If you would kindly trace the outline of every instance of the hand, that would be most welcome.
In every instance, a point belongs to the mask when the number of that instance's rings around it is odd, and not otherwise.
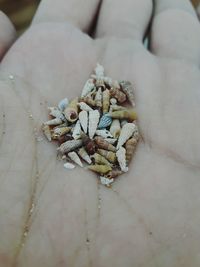
[[[200,26],[191,4],[186,0],[155,0],[154,7],[151,0],[129,0],[123,1],[105,0],[99,10],[98,1],[64,0],[57,1],[43,0],[30,28],[12,47],[6,55],[1,66],[1,74],[3,81],[0,86],[1,132],[0,146],[1,152],[0,168],[1,172],[0,207],[0,265],[8,267],[17,262],[20,267],[80,266],[151,267],[160,266],[164,267],[199,266],[200,262],[199,253],[200,240],[199,236],[200,176],[200,129],[199,125],[200,103]],[[79,95],[86,80],[98,61],[104,65],[106,74],[116,79],[127,79],[134,83],[140,131],[143,138],[138,147],[129,172],[118,179],[111,190],[98,185],[95,175],[78,167],[71,172],[63,168],[63,163],[56,159],[56,147],[46,141],[37,142],[35,135],[41,135],[40,128],[43,121],[47,120],[47,106],[55,105],[59,100],[65,97],[72,98]],[[146,50],[142,41],[151,19],[152,12],[150,52]],[[11,74],[15,76],[13,83],[4,81]],[[87,35],[93,29],[93,39]],[[98,25],[92,27],[96,18]]]

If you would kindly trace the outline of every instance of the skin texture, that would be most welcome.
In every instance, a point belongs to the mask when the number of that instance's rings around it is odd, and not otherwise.
[[[154,6],[150,0],[128,0],[124,1],[104,0],[99,11],[96,28],[92,38],[85,33],[92,28],[91,24],[97,15],[99,3],[93,0],[84,1],[72,0],[55,2],[43,0],[30,28],[12,47],[2,61],[0,71],[1,80],[0,85],[0,174],[0,266],[29,267],[57,266],[84,267],[116,266],[137,267],[198,267],[200,263],[199,245],[200,247],[199,214],[200,198],[200,129],[199,124],[200,102],[200,26],[191,4],[186,0],[156,0]],[[70,171],[65,170],[62,163],[56,159],[56,147],[45,140],[37,141],[41,134],[41,123],[47,119],[47,106],[52,106],[65,96],[72,98],[79,95],[84,84],[98,61],[104,65],[106,74],[116,79],[128,79],[134,84],[140,131],[142,136],[129,172],[118,179],[110,190],[98,185],[94,174],[80,168]],[[150,51],[147,51],[142,42],[152,16]],[[12,73],[15,77],[13,82],[7,78]]]

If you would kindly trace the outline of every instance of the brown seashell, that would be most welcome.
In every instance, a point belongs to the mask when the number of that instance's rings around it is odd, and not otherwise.
[[[111,170],[108,174],[107,172],[106,177],[110,179],[115,178],[123,173],[120,169],[115,169]]]
[[[68,107],[64,110],[64,114],[66,118],[69,122],[74,122],[76,121],[78,117],[78,113],[76,109],[69,107]]]
[[[106,158],[101,155],[97,153],[96,153],[92,156],[90,157],[93,158],[96,164],[105,165],[111,166],[111,164]]]
[[[129,101],[133,106],[133,107],[135,106],[134,93],[133,87],[131,83],[132,82],[126,81],[121,81],[120,84],[123,91],[126,95]]]
[[[121,103],[122,103],[126,101],[126,94],[124,93],[120,90],[116,88],[111,88],[110,90],[110,94],[111,96],[116,98],[120,104]]]
[[[83,144],[82,140],[69,140],[71,141],[67,141],[61,144],[57,149],[59,153],[64,154],[74,150],[79,147],[82,146],[82,142]]]
[[[96,151],[96,146],[94,141],[89,138],[86,134],[82,133],[81,138],[82,136],[83,145],[84,145],[86,150],[89,155],[93,155]]]
[[[111,151],[116,152],[116,148],[111,144],[108,142],[104,140],[105,139],[99,136],[96,136],[94,139],[98,147],[103,149]]]
[[[101,155],[105,157],[109,162],[114,163],[115,163],[117,158],[116,159],[116,154],[114,152],[105,150],[103,149],[97,149],[97,152]]]
[[[134,138],[129,139],[126,143],[125,145],[126,153],[126,159],[128,163],[130,162],[132,158],[136,148],[138,141],[137,139],[133,137]]]
[[[127,119],[131,121],[133,121],[137,119],[137,113],[132,109],[128,109],[120,111],[115,111],[111,113],[111,117],[117,119]]]
[[[57,138],[58,144],[60,145],[65,142],[68,141],[73,140],[73,137],[70,135],[66,134],[66,135],[61,136]]]
[[[96,164],[94,165],[90,165],[88,168],[88,169],[101,174],[105,174],[112,170],[113,169],[109,166],[105,165],[100,165]]]
[[[81,99],[81,100],[90,106],[95,106],[96,104],[95,100],[93,99],[92,94],[88,94],[87,96]]]
[[[103,91],[103,113],[107,113],[109,111],[110,101],[110,90],[107,89]]]

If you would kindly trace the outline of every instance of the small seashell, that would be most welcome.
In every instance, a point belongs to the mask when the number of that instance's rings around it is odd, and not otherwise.
[[[59,110],[63,112],[69,103],[69,100],[66,98],[62,99],[58,104],[58,106]]]
[[[104,138],[108,138],[108,137],[112,138],[113,136],[112,135],[108,130],[104,129],[102,130],[96,130],[96,135],[100,136]]]
[[[110,91],[107,89],[103,91],[103,113],[107,113],[109,111],[110,101]]]
[[[44,134],[49,141],[51,141],[51,131],[49,125],[43,125],[42,128],[42,132],[43,130]]]
[[[69,122],[75,122],[77,120],[78,116],[78,115],[77,111],[73,108],[67,107],[64,112],[64,114],[66,118]]]
[[[101,184],[107,186],[107,187],[111,187],[111,185],[114,181],[114,179],[112,178],[110,179],[103,176],[98,177],[100,178],[100,180]]]
[[[88,79],[85,84],[83,88],[81,96],[82,98],[88,95],[95,87],[93,79]]]
[[[114,152],[105,150],[103,149],[98,149],[97,152],[101,155],[105,157],[109,162],[114,163],[116,162],[116,154]]]
[[[78,107],[79,106],[81,110],[87,111],[91,111],[92,109],[90,106],[83,102],[79,102],[81,103],[78,103]]]
[[[97,153],[96,153],[90,157],[92,158],[93,160],[94,158],[95,164],[106,165],[111,166],[111,164],[106,158],[101,155]]]
[[[97,77],[95,84],[96,88],[106,89],[105,88],[105,86],[103,78],[101,78]]]
[[[56,118],[51,120],[50,120],[44,123],[45,125],[49,125],[53,126],[54,125],[58,125],[62,123],[62,120],[60,118]]]
[[[121,119],[127,119],[131,121],[135,120],[137,119],[137,115],[135,111],[132,109],[125,109],[127,110],[116,111],[112,112],[111,115],[112,118]]]
[[[87,133],[88,125],[88,112],[84,110],[79,113],[79,117],[80,123],[82,127],[84,132]]]
[[[86,97],[82,98],[82,101],[86,103],[91,106],[95,106],[96,104],[96,103],[91,94],[88,94]]]
[[[95,69],[95,73],[97,77],[103,77],[104,75],[104,67],[98,63],[97,64]]]
[[[111,116],[107,113],[105,113],[101,118],[99,124],[98,125],[98,129],[106,128],[111,125],[112,121],[112,120]]]
[[[81,125],[79,119],[76,123],[75,127],[74,127],[72,136],[75,140],[80,139],[81,135]]]
[[[113,169],[109,166],[107,165],[102,165],[94,164],[96,165],[92,165],[88,166],[88,169],[101,174],[105,174],[109,172],[109,171]]]
[[[97,92],[95,98],[95,102],[97,107],[102,107],[102,88],[100,87]]]
[[[82,134],[81,138],[82,138],[83,143],[88,154],[91,155],[95,153],[96,151],[96,146],[94,141],[89,138],[86,134]]]
[[[60,126],[56,127],[52,130],[52,139],[57,139],[62,136],[71,131],[71,127],[58,127]]]
[[[133,87],[131,83],[132,82],[126,81],[120,81],[120,84],[123,91],[126,95],[129,101],[132,105],[134,108],[135,104],[134,93]]]
[[[72,99],[69,104],[68,107],[71,108],[75,109],[77,113],[78,111],[78,97],[77,97],[73,99]]]
[[[127,172],[128,171],[128,167],[126,165],[126,150],[125,148],[121,146],[117,152],[116,153],[117,159],[121,169],[123,172]]]
[[[60,110],[56,107],[48,107],[48,110],[51,112],[49,114],[54,117],[57,118],[59,118],[64,121],[65,117],[64,119],[64,116]]]
[[[111,98],[110,101],[111,106],[112,105],[116,105],[117,103],[117,102],[116,98]]]
[[[68,153],[68,157],[74,162],[80,166],[83,167],[83,165],[77,153],[73,151],[73,152]]]
[[[73,137],[71,135],[67,134],[64,135],[57,138],[58,144],[60,145],[65,142],[71,140],[73,140]]]
[[[126,151],[126,159],[128,163],[130,162],[135,151],[138,141],[136,138],[133,137],[127,141],[125,145]]]
[[[120,134],[121,129],[120,122],[118,119],[114,119],[112,123],[110,128],[110,132],[113,136],[114,138],[118,138]]]
[[[95,133],[99,122],[100,114],[98,110],[91,110],[93,111],[89,111],[89,128],[88,126],[89,137],[92,139]]]
[[[107,174],[106,175],[107,178],[110,179],[115,178],[123,173],[122,172],[120,169],[114,169],[112,170]]]
[[[117,149],[119,149],[134,133],[134,132],[138,130],[137,126],[135,125],[137,124],[132,123],[128,123],[126,124],[122,127],[122,129],[118,140]]]
[[[110,108],[109,112],[117,111],[126,110],[127,108],[123,106],[117,105],[111,105]]]
[[[122,92],[122,91],[117,88],[111,88],[110,90],[110,94],[111,96],[116,98],[120,104],[121,103],[122,103],[126,101],[126,94]]]
[[[116,138],[104,138],[104,140],[111,144],[115,144],[117,140]]]
[[[82,140],[71,140],[67,141],[61,144],[57,149],[59,153],[64,154],[76,149],[77,148],[78,148],[83,145],[81,144],[83,143]]]
[[[75,165],[71,163],[68,162],[63,165],[64,167],[65,168],[69,170],[76,168],[75,167]]]
[[[84,147],[83,147],[79,149],[78,152],[79,156],[85,161],[89,164],[93,163],[92,162],[91,159],[86,151]]]
[[[99,136],[96,136],[94,139],[98,147],[103,149],[111,151],[116,152],[116,148],[111,144],[106,141],[105,140],[105,139]]]

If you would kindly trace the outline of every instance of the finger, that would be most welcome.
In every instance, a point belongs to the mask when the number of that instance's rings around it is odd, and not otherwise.
[[[96,33],[96,37],[110,37],[115,36],[113,37],[132,38],[142,40],[145,32],[149,23],[150,18],[152,13],[152,0],[123,0],[125,1],[117,0],[104,0],[101,8],[97,26]]]
[[[56,0],[58,1],[52,0],[43,0],[40,5],[32,23],[33,24],[41,22],[63,22],[69,22],[71,23],[82,30],[86,32],[90,27],[92,23],[98,8],[99,0]]]
[[[189,0],[155,0],[156,5],[155,10],[155,14],[152,27],[151,44],[151,48],[152,52],[159,56],[166,57],[177,58],[194,62],[194,63],[199,64],[200,56],[200,29],[198,20],[194,9],[191,4]]]
[[[14,28],[14,27],[11,22],[8,18],[4,13],[0,11],[0,59],[1,59],[7,50],[11,45],[15,39],[16,37],[16,32]]]

